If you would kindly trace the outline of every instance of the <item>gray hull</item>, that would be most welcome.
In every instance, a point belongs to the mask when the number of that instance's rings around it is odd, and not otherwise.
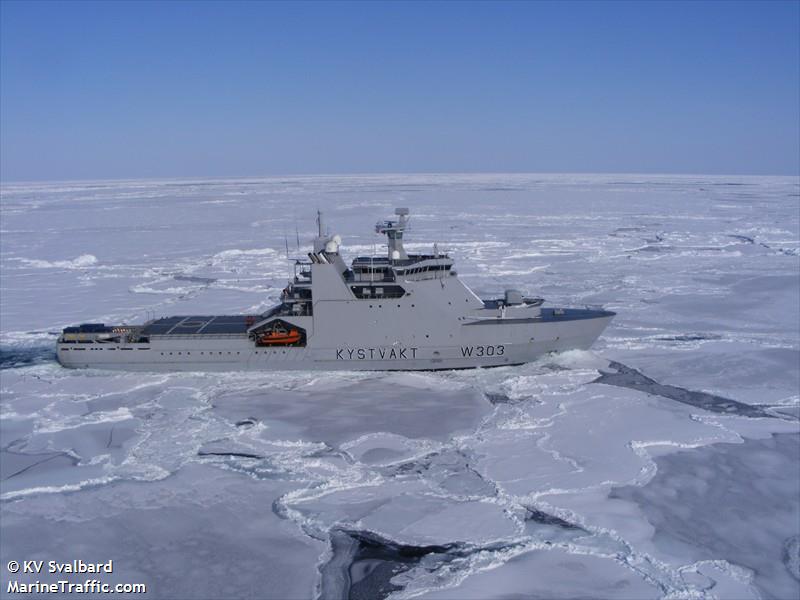
[[[59,344],[58,359],[64,367],[110,369],[134,371],[261,371],[284,370],[442,370],[507,366],[530,362],[548,353],[576,349],[589,349],[612,319],[615,313],[603,311],[584,311],[572,310],[559,320],[534,320],[510,323],[478,322],[463,326],[465,330],[456,343],[408,345],[402,344],[366,345],[353,338],[334,345],[317,347],[257,348],[248,337],[177,336],[154,341],[149,344],[105,345],[95,347]]]

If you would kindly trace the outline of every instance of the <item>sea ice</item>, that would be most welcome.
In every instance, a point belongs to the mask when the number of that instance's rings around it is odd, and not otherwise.
[[[800,434],[800,183],[797,178],[709,176],[474,174],[458,175],[306,176],[240,179],[4,184],[0,192],[0,565],[10,560],[115,560],[114,581],[147,583],[150,598],[532,598],[796,598],[800,593],[800,476],[797,470]],[[518,367],[435,373],[124,373],[64,370],[54,362],[53,346],[61,327],[83,322],[140,322],[158,315],[263,312],[276,301],[293,269],[285,254],[305,256],[318,207],[350,256],[381,251],[372,225],[398,205],[412,208],[409,248],[428,251],[433,241],[455,257],[459,274],[480,295],[496,297],[513,287],[557,305],[603,305],[619,314],[591,351],[570,351]]]

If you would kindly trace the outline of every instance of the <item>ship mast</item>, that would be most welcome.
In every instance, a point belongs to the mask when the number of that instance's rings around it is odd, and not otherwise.
[[[320,210],[317,210],[317,217],[318,233],[318,237],[321,238],[325,237],[324,231],[324,227],[322,213]]]
[[[407,260],[408,256],[403,245],[403,236],[408,220],[407,216],[409,213],[409,208],[397,208],[394,213],[400,218],[397,220],[388,220],[376,223],[376,232],[386,234],[388,239],[388,257],[390,261],[399,260]]]

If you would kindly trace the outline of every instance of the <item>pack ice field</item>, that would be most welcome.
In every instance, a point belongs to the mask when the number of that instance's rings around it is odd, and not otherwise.
[[[144,583],[152,597],[405,598],[577,597],[630,598],[795,598],[800,592],[800,479],[798,475],[800,358],[800,189],[797,178],[612,175],[376,175],[4,185],[0,207],[0,280],[2,561],[113,562],[115,581]],[[486,369],[409,372],[322,370],[131,372],[62,368],[56,360],[55,344],[65,325],[87,323],[139,324],[171,315],[260,315],[279,303],[294,270],[286,255],[314,253],[316,210],[321,210],[354,257],[386,255],[385,239],[373,225],[399,206],[411,208],[405,247],[410,255],[445,254],[456,261],[459,277],[479,298],[502,298],[509,287],[550,304],[617,313],[591,348],[546,354],[527,364]]]

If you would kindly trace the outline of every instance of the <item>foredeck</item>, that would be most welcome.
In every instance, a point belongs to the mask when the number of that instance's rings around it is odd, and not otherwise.
[[[483,325],[499,325],[540,323],[574,321],[579,320],[595,319],[616,316],[615,312],[599,309],[565,309],[543,308],[537,316],[531,317],[507,318],[487,317],[465,323],[466,326]]]

